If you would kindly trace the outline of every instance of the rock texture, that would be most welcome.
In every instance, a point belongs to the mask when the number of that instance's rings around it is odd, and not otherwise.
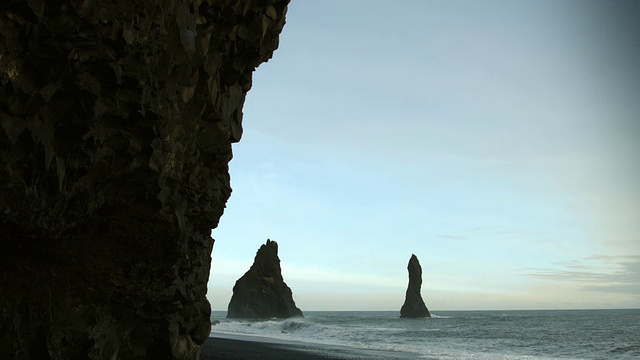
[[[407,267],[409,275],[409,281],[405,301],[401,309],[401,317],[407,318],[430,317],[430,314],[421,296],[422,274],[422,269],[418,259],[413,253]]]
[[[286,318],[296,316],[303,316],[302,311],[296,307],[291,290],[283,280],[278,253],[278,246],[275,241],[267,240],[267,242],[259,248],[252,266],[236,283],[233,289],[233,294],[228,307],[227,318]]]
[[[231,191],[228,170],[232,142],[240,140],[243,103],[256,67],[271,57],[283,26],[288,0],[60,0],[3,0],[0,9],[0,355],[12,359],[197,359],[210,328],[210,306],[205,297],[213,242],[209,233],[217,224]]]

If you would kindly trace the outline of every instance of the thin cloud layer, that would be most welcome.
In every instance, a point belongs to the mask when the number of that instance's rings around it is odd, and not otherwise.
[[[605,292],[620,293],[636,297],[640,297],[640,256],[593,256],[580,260],[575,260],[565,263],[558,264],[559,268],[537,269],[527,269],[524,275],[533,278],[542,280],[578,283],[582,290]]]

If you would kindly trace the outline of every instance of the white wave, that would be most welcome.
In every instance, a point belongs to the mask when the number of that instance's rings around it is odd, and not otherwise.
[[[282,320],[236,320],[230,319],[222,320],[217,324],[212,327],[211,334],[250,335],[277,340],[303,342],[331,345],[349,345],[349,341],[345,341],[345,337],[348,337],[350,330],[337,326],[330,326],[320,324],[308,319],[302,318],[291,318]]]
[[[437,315],[432,313],[430,314],[432,318],[439,318],[446,319],[451,318],[451,316]]]

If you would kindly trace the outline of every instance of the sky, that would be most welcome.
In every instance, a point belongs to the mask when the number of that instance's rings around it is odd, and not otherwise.
[[[285,282],[291,287],[296,304],[303,310],[400,310],[408,283],[407,264],[412,253],[419,258],[423,271],[422,295],[429,310],[467,310],[640,308],[640,21],[640,1],[541,0],[537,1],[462,1],[292,0],[275,57],[258,68],[245,103],[242,140],[233,146],[234,158],[230,164],[232,194],[218,227],[211,232],[215,240],[208,296],[214,310],[226,310],[235,281],[249,269],[259,246],[268,239],[277,240]]]

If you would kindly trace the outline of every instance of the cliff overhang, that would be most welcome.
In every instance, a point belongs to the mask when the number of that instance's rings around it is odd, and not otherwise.
[[[228,164],[232,156],[231,145],[242,136],[242,109],[255,67],[271,58],[283,26],[288,0],[80,1],[7,0],[0,5],[0,192],[0,351],[17,359],[129,358],[196,359],[209,332],[210,305],[205,298],[213,243],[210,232],[217,224],[231,191]]]

